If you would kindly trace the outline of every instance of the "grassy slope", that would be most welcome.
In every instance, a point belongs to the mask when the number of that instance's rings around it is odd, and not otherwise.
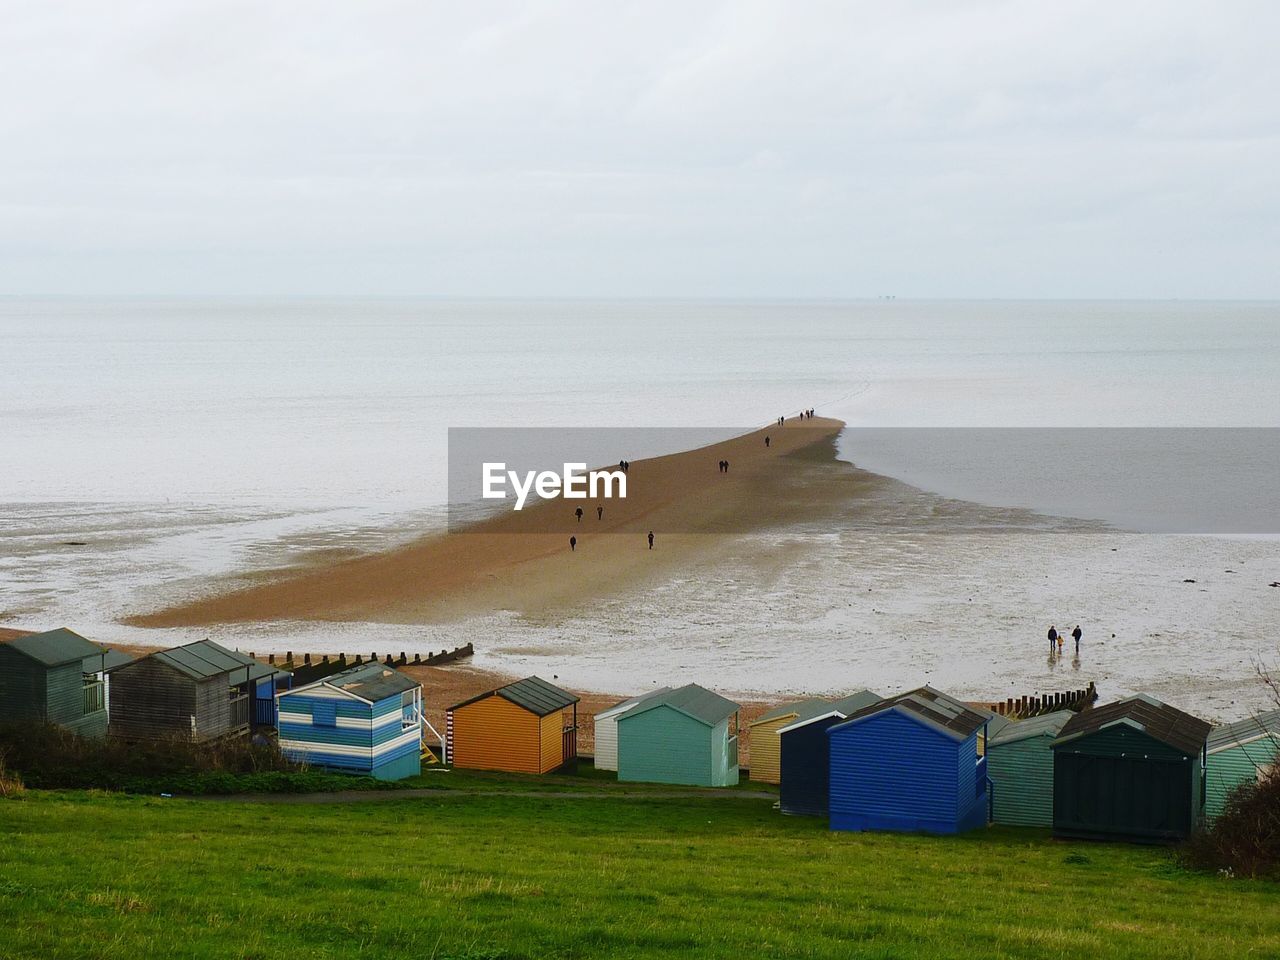
[[[765,799],[523,798],[499,790],[483,796],[396,800],[364,805],[268,805],[65,793],[0,802],[0,957],[361,957],[376,958],[661,956],[887,958],[1068,957],[1231,957],[1280,955],[1280,887],[1182,873],[1163,849],[1051,843],[1039,832],[994,830],[964,838],[829,834],[821,821],[780,817]]]

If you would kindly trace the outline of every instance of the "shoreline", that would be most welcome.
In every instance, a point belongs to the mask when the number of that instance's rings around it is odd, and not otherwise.
[[[569,550],[563,513],[571,508],[562,500],[541,501],[519,512],[510,511],[474,522],[464,532],[432,533],[397,547],[352,558],[316,560],[290,568],[250,572],[204,582],[195,598],[122,618],[124,625],[146,628],[185,628],[234,623],[267,623],[275,621],[438,624],[506,611],[541,617],[638,587],[661,585],[683,569],[712,562],[717,549],[740,532],[768,529],[831,515],[856,503],[858,491],[877,481],[837,458],[835,442],[844,421],[816,417],[769,426],[707,447],[632,462],[627,500],[610,501],[601,520],[588,514],[576,529],[582,530],[576,550]],[[731,463],[730,473],[720,473],[716,463],[723,458]],[[654,549],[645,549],[648,530],[656,531]]]

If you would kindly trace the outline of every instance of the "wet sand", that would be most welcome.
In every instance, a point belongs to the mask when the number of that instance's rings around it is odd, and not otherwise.
[[[202,586],[196,599],[123,619],[129,626],[168,628],[285,620],[417,624],[443,623],[502,610],[528,615],[545,614],[652,583],[660,584],[679,572],[715,563],[716,552],[740,532],[784,526],[850,510],[870,477],[836,458],[835,440],[844,422],[818,417],[792,420],[696,450],[631,463],[626,500],[607,500],[603,519],[596,519],[594,502],[584,501],[585,517],[572,528],[578,547],[571,552],[564,522],[576,506],[561,500],[546,501],[480,521],[463,531],[429,536],[389,551],[301,568],[253,573],[251,586],[219,580]],[[649,550],[645,535],[655,531],[655,547]],[[719,460],[730,461],[729,473],[719,472]]]

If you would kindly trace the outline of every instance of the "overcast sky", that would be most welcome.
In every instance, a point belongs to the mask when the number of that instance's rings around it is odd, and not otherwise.
[[[780,297],[1280,297],[1280,3],[1260,2],[728,2],[243,2],[0,2],[0,293],[216,293]]]

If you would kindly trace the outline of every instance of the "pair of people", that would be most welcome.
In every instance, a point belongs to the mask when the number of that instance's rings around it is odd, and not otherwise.
[[[1064,636],[1059,634],[1055,626],[1051,625],[1047,633],[1051,653],[1056,652],[1061,655],[1064,642]],[[1077,624],[1070,635],[1074,639],[1075,647],[1075,652],[1078,656],[1080,643],[1083,633],[1081,627]]]

